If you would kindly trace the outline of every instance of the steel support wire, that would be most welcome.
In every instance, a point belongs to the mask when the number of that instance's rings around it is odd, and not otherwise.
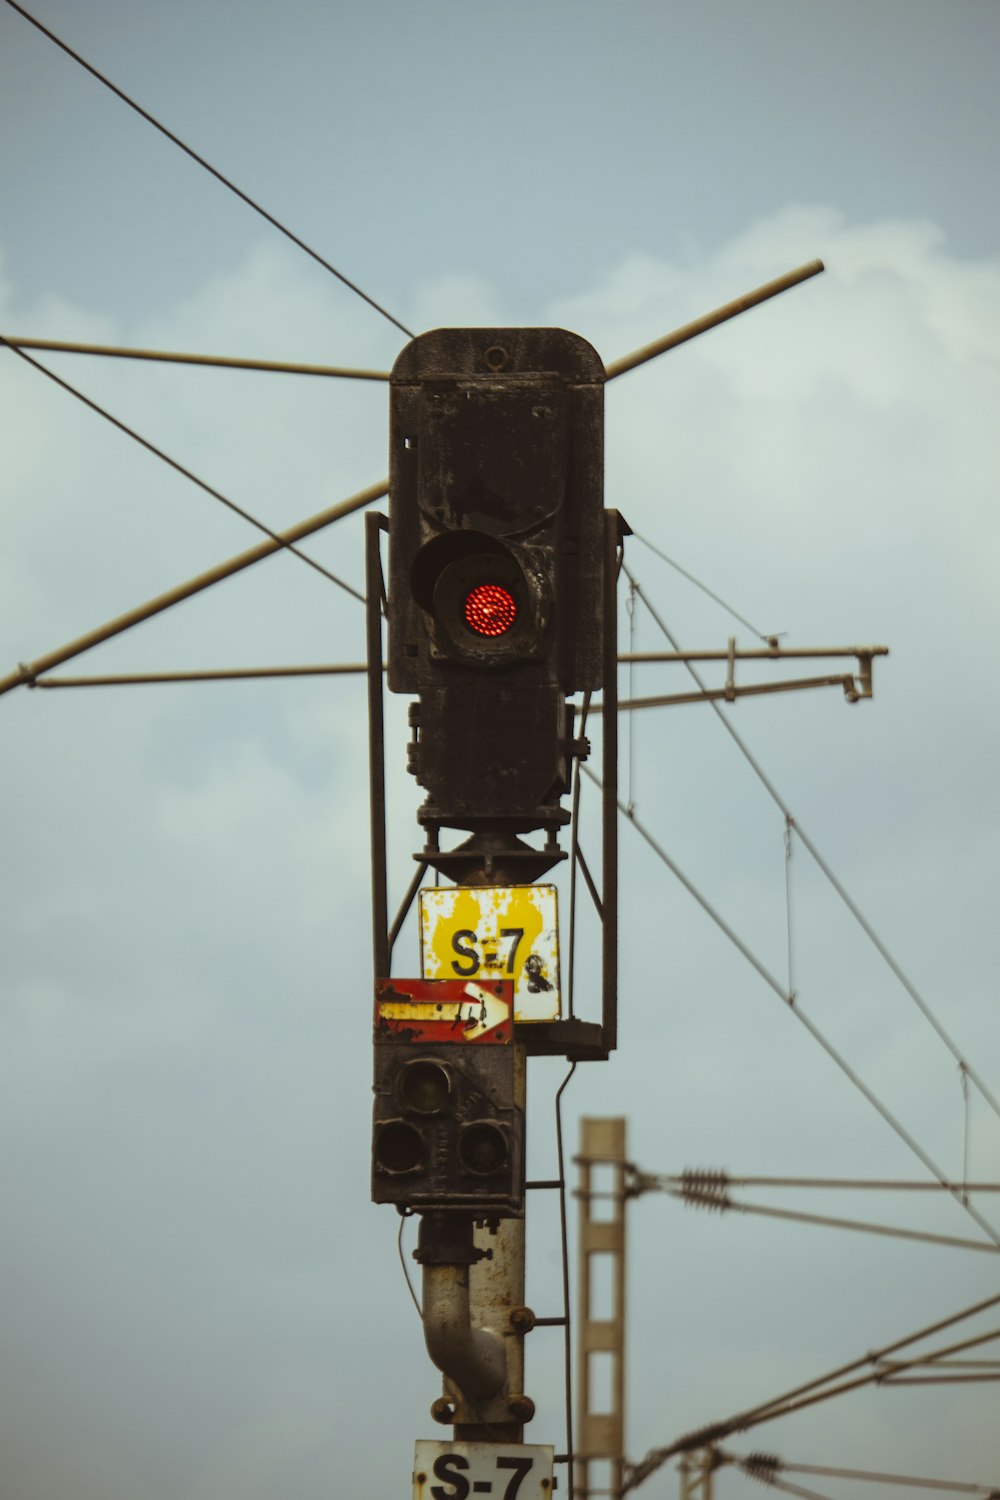
[[[797,1497],[797,1500],[831,1500],[829,1497],[820,1492],[779,1479],[773,1474],[756,1473],[747,1468],[737,1460],[735,1464],[750,1478],[766,1485]]]
[[[712,700],[711,707],[773,801],[826,878],[907,993],[996,1114],[1000,1117],[1000,1103],[968,1062],[936,1016],[896,961],[833,872],[780,795],[722,709]],[[680,648],[675,638],[640,586],[636,584],[636,591],[674,651],[679,652]],[[687,670],[702,692],[709,691],[691,661],[685,661]],[[625,568],[626,575],[634,582],[629,571]]]
[[[707,1179],[720,1191],[730,1187],[769,1187],[811,1189],[866,1190],[1000,1192],[1000,1182],[941,1183],[915,1180],[855,1178],[830,1178],[738,1175],[719,1170],[689,1169],[682,1174],[651,1174],[636,1172],[634,1193],[638,1194],[651,1189],[667,1191],[684,1188],[693,1181],[697,1183]]]
[[[894,1364],[891,1375],[880,1365],[886,1357],[970,1317],[991,1309],[1000,1303],[999,1293],[880,1349],[872,1351],[813,1380],[802,1384],[767,1402],[682,1436],[669,1445],[652,1450],[637,1464],[630,1466],[624,1487],[625,1492],[635,1488],[673,1457],[716,1442],[735,1433],[837,1395],[871,1384],[889,1385],[895,1372],[930,1365],[955,1353],[1000,1337],[1000,1329],[992,1330],[926,1355]],[[871,1367],[862,1376],[846,1381],[842,1378],[865,1366]]]
[[[808,1213],[734,1201],[725,1194],[707,1193],[703,1195],[693,1195],[689,1192],[665,1189],[667,1195],[693,1206],[721,1212],[733,1211],[745,1215],[754,1215],[787,1221],[855,1231],[995,1254],[1000,1250],[1000,1245],[895,1226],[882,1225],[870,1222]]]
[[[790,995],[672,859],[651,834],[619,798],[617,802],[618,809],[712,920],[758,973],[898,1136],[996,1246],[1000,1249],[1000,1234],[950,1183],[943,1171],[923,1149],[801,1008],[796,996]],[[585,766],[583,771],[599,786],[599,779]]]
[[[770,1473],[813,1475],[906,1487],[921,1488],[991,1496],[997,1493],[997,1485],[937,1479],[824,1465],[814,1465],[788,1462],[772,1454],[756,1453],[741,1456],[724,1452],[719,1455],[728,1463],[740,1467],[752,1478],[764,1478],[762,1471]]]
[[[0,333],[0,347],[4,346],[119,430],[241,518],[269,537],[339,587],[364,604],[364,595],[291,543],[281,541],[279,534],[191,471],[84,393],[18,347]]]
[[[717,1422],[681,1437],[666,1448],[653,1448],[640,1463],[629,1466],[622,1494],[635,1489],[671,1459],[718,1442],[722,1439],[793,1413],[871,1385],[888,1386],[898,1383],[878,1367],[852,1380],[841,1380],[840,1385],[831,1385],[841,1375],[862,1365],[870,1365],[882,1358],[883,1350],[858,1360],[777,1400],[721,1422]],[[941,1358],[1000,1338],[1000,1329],[993,1329],[987,1334],[979,1334],[936,1352]],[[933,1362],[933,1356],[900,1363],[897,1368],[904,1370]],[[893,1347],[900,1350],[901,1344],[912,1343],[928,1334],[926,1328],[923,1334],[916,1334]],[[959,1317],[970,1317],[969,1312]],[[904,1380],[899,1385],[910,1385]]]
[[[777,641],[778,637],[775,633],[768,634],[762,633],[748,620],[694,575],[688,571],[640,533],[633,531],[635,538],[730,615],[749,630],[752,635],[765,642]]]
[[[383,481],[290,528],[201,574],[28,663],[21,663],[16,670],[0,678],[0,696],[20,686],[31,685],[44,673],[234,574],[279,551],[283,548],[384,497],[388,491],[388,483]]]
[[[282,223],[121,89],[15,0],[7,0],[8,5],[113,93],[117,97],[281,233],[408,337],[414,336],[408,328],[351,280]]]

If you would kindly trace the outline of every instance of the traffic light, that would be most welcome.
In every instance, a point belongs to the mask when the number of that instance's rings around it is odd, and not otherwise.
[[[591,345],[577,335],[558,329],[442,329],[415,338],[399,355],[391,376],[388,644],[390,690],[420,695],[412,710],[411,770],[428,794],[419,816],[434,842],[441,827],[469,830],[468,846],[431,862],[459,878],[489,851],[517,881],[534,879],[553,862],[555,831],[568,818],[559,803],[569,784],[569,757],[578,751],[567,695],[604,686],[603,364]],[[540,827],[549,831],[549,856],[530,850],[516,836]]]
[[[524,1205],[524,1109],[518,1098],[512,1018],[514,985],[508,980],[478,985],[462,981],[391,980],[379,980],[376,986],[372,1179],[372,1201],[420,1211],[459,1211],[489,1217],[519,1216]]]

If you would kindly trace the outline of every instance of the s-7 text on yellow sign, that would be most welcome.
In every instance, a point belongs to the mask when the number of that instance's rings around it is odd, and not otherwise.
[[[433,887],[419,892],[422,978],[427,979],[514,980],[514,1020],[521,1023],[558,1020],[561,1014],[556,887],[549,885],[507,887]]]

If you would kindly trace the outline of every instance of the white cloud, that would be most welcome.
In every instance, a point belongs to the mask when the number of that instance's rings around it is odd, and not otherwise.
[[[613,384],[608,393],[608,503],[752,618],[810,645],[886,636],[894,653],[876,672],[876,700],[849,711],[835,695],[805,694],[735,706],[734,720],[877,925],[885,924],[970,1054],[996,1076],[995,940],[983,931],[998,873],[992,837],[998,740],[988,698],[997,634],[995,478],[1000,264],[957,260],[933,225],[900,222],[854,225],[832,210],[795,208],[763,220],[701,260],[629,256],[545,316],[586,334],[609,359],[819,253],[827,274]],[[415,1321],[405,1337],[360,1266],[391,1261],[393,1226],[364,1202],[369,1044],[367,762],[363,684],[314,683],[15,695],[0,702],[10,734],[5,876],[15,929],[7,954],[6,1054],[21,1071],[3,1156],[12,1208],[7,1256],[25,1286],[24,1339],[47,1293],[17,1219],[44,1192],[54,1274],[71,1281],[80,1207],[91,1194],[108,1216],[107,1275],[127,1273],[114,1223],[135,1225],[122,1140],[134,1126],[168,1196],[143,1198],[142,1243],[149,1251],[180,1213],[215,1227],[205,1263],[247,1265],[247,1221],[223,1211],[199,1156],[228,1161],[247,1131],[241,1193],[263,1205],[280,1179],[291,1218],[325,1202],[350,1248],[350,1315],[368,1338],[374,1390],[380,1354],[410,1337],[414,1390],[434,1392]],[[675,1171],[681,1149],[720,1151],[734,1169],[902,1162],[904,1154],[788,1015],[624,828],[622,1053],[570,1097],[574,1110],[628,1112],[641,1165]],[[679,1373],[700,1359],[703,1381],[676,1374],[669,1411],[657,1376],[638,1376],[630,1444],[634,1453],[690,1425],[819,1370],[963,1298],[953,1261],[908,1260],[895,1285],[890,1255],[766,1234],[647,1227],[635,1219],[635,1368],[659,1372],[666,1343]],[[10,427],[2,484],[7,668],[255,539],[39,379],[5,361],[0,369]],[[385,390],[78,364],[67,371],[220,488],[276,521],[307,514],[385,473]],[[781,819],[701,707],[653,714],[637,727],[639,813],[780,973],[785,935]],[[961,1121],[954,1068],[821,887],[795,864],[803,995],[871,1079],[953,1164]],[[287,557],[266,563],[66,669],[358,659],[363,611]],[[314,284],[284,252],[257,250],[178,307],[128,334],[155,345],[347,362],[356,322],[342,300],[317,310]],[[254,1364],[230,1372],[258,1432],[261,1473],[315,1439],[310,1395],[297,1416]],[[719,646],[736,626],[634,543],[627,559],[686,645]],[[204,1426],[191,1436],[190,1494],[235,1495],[247,1474],[209,1391]],[[417,841],[401,704],[392,704],[389,737],[394,885],[406,885]],[[484,280],[453,273],[418,290],[419,324],[500,318],[501,295]],[[113,1405],[141,1348],[157,1343],[160,1315],[133,1297],[136,1325],[102,1373]],[[338,571],[361,577],[360,527],[352,521],[310,544]],[[725,1284],[725,1307],[744,1321],[712,1328],[714,1293],[678,1298],[707,1264]],[[223,1348],[232,1320],[256,1318],[252,1276],[204,1334]],[[301,1342],[310,1320],[274,1300],[259,1337]],[[63,1121],[81,1141],[73,1213],[61,1207]],[[45,332],[99,327],[85,309],[38,306]],[[192,1294],[189,1260],[160,1266],[171,1307]],[[886,1404],[882,1434],[857,1417],[858,1440],[901,1441],[906,1417]],[[979,1113],[973,1158],[996,1165],[997,1123]],[[361,1430],[378,1398],[343,1389],[339,1398]],[[280,1279],[284,1243],[268,1241],[268,1274]],[[308,1362],[303,1379],[315,1394],[326,1367]],[[661,644],[644,616],[639,649]],[[165,1163],[178,1161],[174,1203]],[[913,1439],[918,1468],[931,1441]]]

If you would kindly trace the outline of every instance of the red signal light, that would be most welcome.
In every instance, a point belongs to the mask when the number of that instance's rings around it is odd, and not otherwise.
[[[464,607],[464,619],[469,628],[478,635],[493,639],[505,635],[514,624],[518,615],[517,603],[509,590],[497,584],[486,583],[475,586],[466,596]]]

